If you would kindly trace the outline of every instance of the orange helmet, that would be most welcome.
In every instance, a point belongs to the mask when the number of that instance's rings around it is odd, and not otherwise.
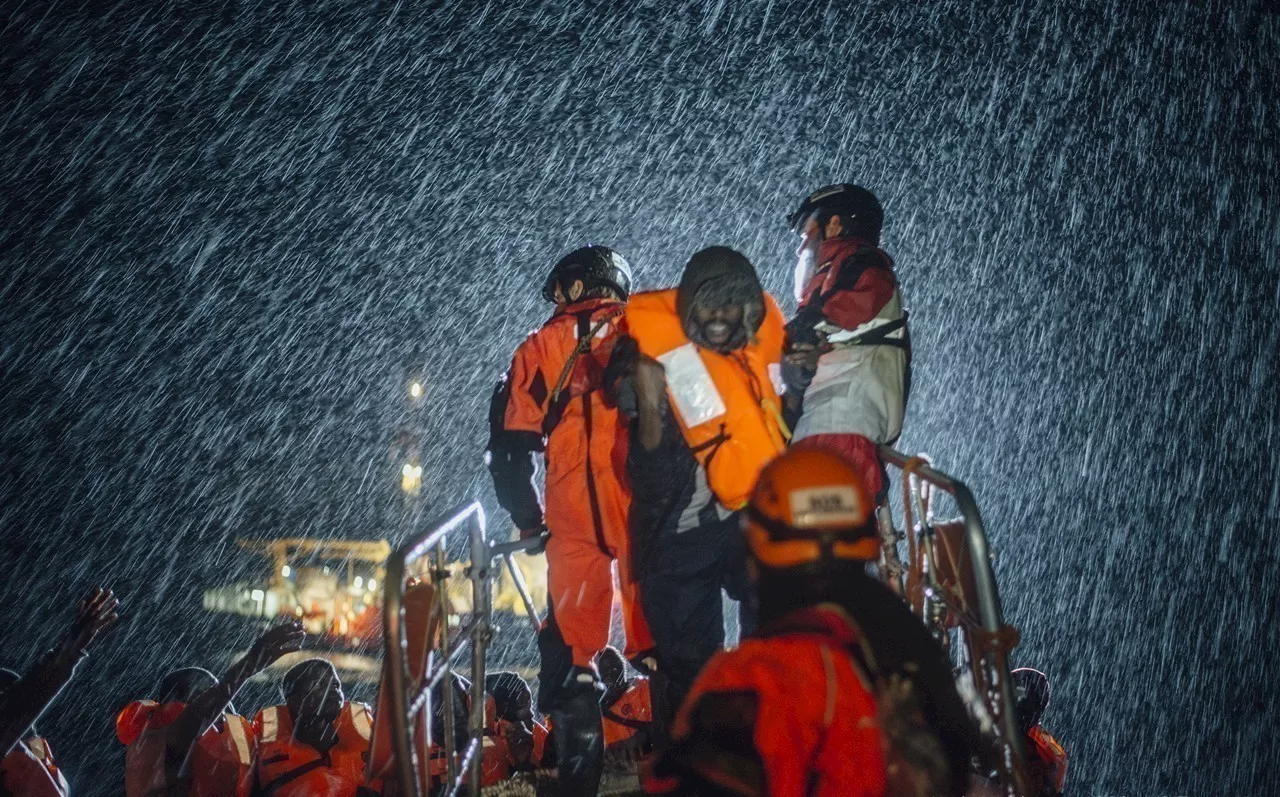
[[[872,561],[879,556],[879,540],[874,517],[874,507],[856,470],[840,456],[816,447],[803,445],[788,449],[765,467],[756,483],[743,519],[743,529],[751,556],[764,568],[784,569],[836,560]]]

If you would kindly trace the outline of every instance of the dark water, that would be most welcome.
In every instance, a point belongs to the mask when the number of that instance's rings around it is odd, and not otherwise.
[[[637,265],[643,286],[669,284],[691,252],[717,242],[746,251],[776,293],[788,292],[793,246],[781,218],[813,186],[849,179],[873,188],[887,205],[886,247],[898,261],[913,316],[916,383],[903,446],[926,451],[975,489],[993,536],[1006,612],[1024,633],[1014,661],[1047,670],[1055,688],[1046,722],[1070,750],[1074,794],[1273,794],[1277,565],[1272,538],[1280,516],[1277,347],[1280,17],[1272,4],[857,3],[717,2],[696,6],[639,2],[622,14],[603,3],[7,3],[0,12],[0,557],[1,664],[20,665],[59,632],[73,597],[92,582],[116,585],[130,617],[99,649],[45,727],[80,794],[117,794],[122,756],[111,735],[111,713],[172,665],[216,665],[249,631],[200,611],[200,590],[255,572],[235,536],[375,537],[403,531],[387,450],[400,418],[403,368],[426,365],[429,506],[480,496],[495,510],[480,456],[488,388],[516,343],[548,313],[535,290],[557,255],[586,241],[613,244]]]

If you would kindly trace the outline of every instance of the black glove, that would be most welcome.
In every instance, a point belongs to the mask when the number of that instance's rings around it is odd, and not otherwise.
[[[547,539],[549,538],[549,531],[546,525],[542,525],[529,529],[521,529],[519,533],[521,541],[542,536],[543,538],[542,542],[538,545],[531,548],[526,551],[529,555],[538,555],[545,552]]]
[[[781,372],[782,378],[789,392],[804,393],[811,383],[816,373],[816,368],[811,368],[805,363],[784,358],[781,365]]]
[[[795,344],[819,345],[821,340],[816,327],[825,320],[821,309],[815,305],[811,305],[802,309],[798,313],[785,327],[786,337],[786,344],[785,349],[789,350]]]

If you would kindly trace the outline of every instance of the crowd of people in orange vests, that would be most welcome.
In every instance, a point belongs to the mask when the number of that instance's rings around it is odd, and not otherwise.
[[[957,795],[981,793],[1004,763],[960,696],[946,652],[904,600],[877,576],[887,482],[877,445],[894,443],[902,429],[910,383],[911,344],[903,299],[892,259],[879,247],[883,212],[877,197],[861,186],[839,183],[809,194],[787,220],[800,241],[795,272],[798,312],[788,321],[745,254],[716,245],[692,254],[676,287],[633,294],[631,265],[614,250],[596,245],[573,250],[550,269],[541,293],[555,308],[547,322],[520,344],[492,396],[487,460],[498,500],[522,535],[544,547],[548,565],[548,613],[539,634],[538,696],[513,672],[486,678],[485,784],[499,783],[520,770],[555,768],[559,795],[597,795],[608,749],[638,756],[646,792],[692,795]],[[289,621],[268,631],[221,678],[199,668],[170,672],[151,696],[121,711],[116,732],[125,748],[127,797],[196,794],[350,797],[394,792],[394,784],[368,764],[375,719],[368,707],[345,700],[337,671],[326,661],[311,658],[291,668],[280,681],[281,702],[247,719],[228,708],[243,682],[302,643],[301,626]],[[66,784],[33,724],[98,632],[115,619],[116,598],[101,589],[85,600],[69,639],[0,692],[5,788],[16,794],[66,794]],[[1062,794],[1067,753],[1039,723],[1049,699],[1048,679],[1035,669],[1011,673],[1031,794]],[[742,641],[726,651],[722,591],[737,602]],[[621,608],[626,641],[621,652],[608,646],[615,593]],[[436,750],[428,755],[437,777],[446,764]],[[545,474],[541,490],[535,479],[539,458]]]

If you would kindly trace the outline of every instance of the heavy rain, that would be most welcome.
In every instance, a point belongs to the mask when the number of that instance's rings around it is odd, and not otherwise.
[[[1046,670],[1054,684],[1046,723],[1071,753],[1069,792],[1084,795],[1276,794],[1277,558],[1269,539],[1280,516],[1278,123],[1280,19],[1271,3],[835,2],[539,2],[15,3],[0,13],[0,558],[0,665],[20,670],[65,631],[78,597],[92,584],[112,585],[123,601],[123,622],[104,636],[41,726],[77,794],[121,794],[124,751],[113,735],[114,714],[174,666],[225,667],[263,621],[206,608],[209,590],[264,581],[272,566],[236,539],[402,540],[436,513],[472,498],[484,502],[494,536],[510,533],[483,466],[489,393],[517,343],[549,314],[537,289],[559,255],[586,242],[612,245],[635,265],[639,287],[670,286],[693,251],[718,243],[744,251],[789,312],[795,243],[783,218],[815,186],[847,180],[873,188],[886,206],[884,247],[896,260],[912,320],[914,382],[901,450],[926,452],[974,490],[991,536],[1004,611],[1022,633],[1012,663]],[[536,657],[526,626],[504,622],[496,656],[529,665]],[[421,492],[406,500],[396,450],[407,440],[421,451]],[[255,682],[236,699],[243,714],[276,701],[272,682]],[[423,386],[416,404],[406,402],[407,379]]]

